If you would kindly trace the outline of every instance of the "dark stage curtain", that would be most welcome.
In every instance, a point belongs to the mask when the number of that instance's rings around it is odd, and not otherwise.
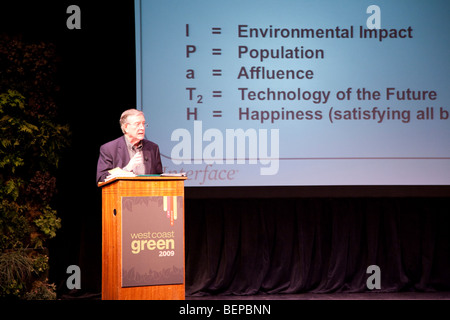
[[[371,274],[366,272],[369,265],[379,265],[381,275],[381,292],[406,291],[450,291],[450,199],[446,198],[290,198],[286,199],[186,199],[185,221],[186,237],[186,295],[191,296],[215,294],[226,294],[241,295],[313,292],[317,293],[370,291],[365,283]]]

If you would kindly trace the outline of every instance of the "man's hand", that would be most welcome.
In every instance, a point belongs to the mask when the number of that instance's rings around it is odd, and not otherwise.
[[[134,170],[138,165],[143,163],[143,153],[141,152],[137,152],[130,160],[128,164],[122,169],[130,172]]]

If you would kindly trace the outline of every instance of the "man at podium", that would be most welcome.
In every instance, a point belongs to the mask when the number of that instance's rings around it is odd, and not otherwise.
[[[102,182],[110,175],[109,171],[118,168],[138,175],[147,174],[158,174],[162,173],[162,165],[159,148],[157,144],[149,140],[145,139],[145,130],[148,125],[145,120],[144,112],[134,109],[130,109],[123,112],[120,118],[120,125],[124,135],[101,146],[97,167],[97,183]]]

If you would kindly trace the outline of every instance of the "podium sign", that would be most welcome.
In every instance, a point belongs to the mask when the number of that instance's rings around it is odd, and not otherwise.
[[[184,279],[183,246],[183,198],[175,196],[155,196],[153,197],[122,197],[122,287],[153,285],[182,284]]]
[[[99,183],[102,190],[102,299],[113,300],[133,299],[138,300],[167,300],[172,299],[181,300],[185,298],[184,237],[184,177],[137,176],[137,177],[115,178],[107,182]]]

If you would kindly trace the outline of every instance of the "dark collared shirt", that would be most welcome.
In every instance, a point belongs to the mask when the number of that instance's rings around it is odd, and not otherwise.
[[[132,146],[127,137],[125,135],[125,139],[127,147],[127,148],[130,158],[131,159],[136,153],[141,152],[142,152],[142,141],[140,141],[138,145]],[[133,171],[136,175],[141,175],[145,174],[145,169],[144,160],[142,157],[142,163],[137,166]]]

